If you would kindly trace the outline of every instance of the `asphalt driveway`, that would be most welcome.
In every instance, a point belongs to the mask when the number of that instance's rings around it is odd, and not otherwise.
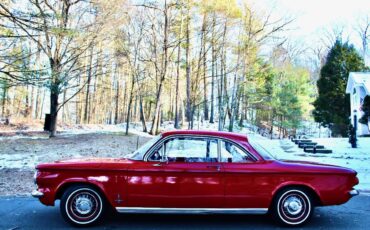
[[[243,215],[190,215],[130,214],[113,214],[108,216],[104,222],[90,229],[194,229],[226,229],[230,230],[235,229],[276,229],[280,228],[267,216]],[[59,212],[59,203],[54,207],[47,207],[40,204],[38,200],[30,197],[0,197],[0,229],[73,229],[62,218]],[[317,208],[311,222],[304,226],[303,229],[368,229],[370,217],[370,196],[365,195],[361,195],[354,198],[344,205],[327,207]]]

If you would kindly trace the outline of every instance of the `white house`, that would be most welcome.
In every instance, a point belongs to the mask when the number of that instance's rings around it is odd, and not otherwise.
[[[370,72],[350,72],[347,84],[346,91],[347,94],[350,94],[351,114],[351,123],[354,124],[354,119],[356,114],[357,120],[357,135],[366,135],[370,134],[370,124],[366,125],[359,123],[358,120],[363,116],[362,107],[363,102],[366,95],[370,95]]]

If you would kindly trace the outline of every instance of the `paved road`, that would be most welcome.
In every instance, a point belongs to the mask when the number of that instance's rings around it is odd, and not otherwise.
[[[235,229],[279,229],[268,216],[236,215],[181,215],[117,214],[111,214],[102,224],[90,229],[193,229],[200,229],[204,230],[209,229],[226,229],[230,230]],[[47,207],[40,204],[36,199],[30,198],[0,197],[0,229],[67,229],[71,228],[61,217],[59,211],[59,204],[55,207]],[[339,206],[317,208],[311,222],[304,226],[304,229],[369,229],[370,213],[370,196],[361,195],[354,198],[346,204]]]

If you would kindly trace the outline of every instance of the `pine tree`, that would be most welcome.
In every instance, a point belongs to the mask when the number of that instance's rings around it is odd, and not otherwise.
[[[326,62],[320,72],[320,78],[317,82],[319,96],[314,103],[315,109],[313,113],[316,122],[320,123],[324,126],[330,128],[333,136],[344,136],[348,135],[347,130],[348,130],[350,111],[350,102],[349,95],[346,94],[345,90],[348,78],[349,72],[357,72],[365,70],[364,62],[353,46],[347,43],[343,43],[339,40],[337,40],[329,52]]]

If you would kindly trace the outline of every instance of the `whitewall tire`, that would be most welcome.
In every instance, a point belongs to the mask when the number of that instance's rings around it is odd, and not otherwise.
[[[297,226],[305,224],[309,220],[312,215],[314,208],[311,196],[306,190],[298,188],[287,188],[279,192],[275,198],[272,208],[274,218],[280,223],[284,225],[291,226]]]
[[[60,206],[60,210],[62,215],[65,220],[73,225],[78,226],[86,226],[94,224],[98,222],[101,218],[105,210],[105,205],[104,200],[100,193],[95,189],[89,186],[77,185],[68,188],[64,193],[61,198]]]

